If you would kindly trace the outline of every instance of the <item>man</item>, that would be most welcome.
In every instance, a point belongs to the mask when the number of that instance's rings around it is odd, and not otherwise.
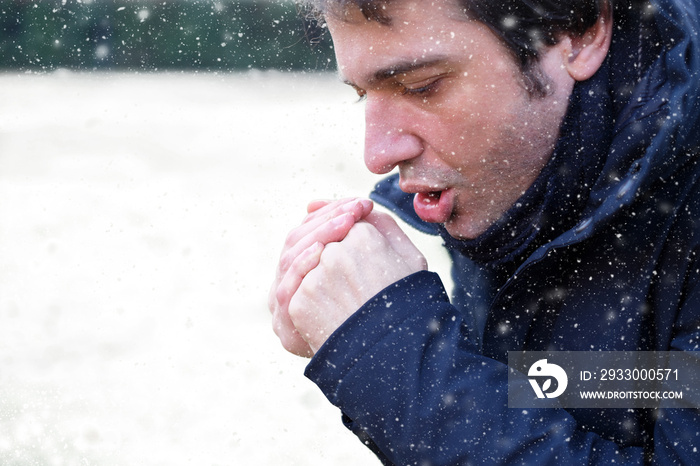
[[[631,464],[699,464],[700,418],[697,409],[508,409],[507,351],[697,351],[700,340],[700,303],[698,249],[700,242],[698,176],[698,4],[692,0],[653,0],[650,4],[573,1],[394,0],[390,1],[323,0],[319,6],[333,38],[340,75],[366,102],[365,164],[375,173],[400,172],[379,183],[371,197],[420,230],[441,235],[453,261],[454,295],[449,301],[437,275],[426,271],[425,259],[391,218],[373,210],[369,200],[316,201],[309,204],[307,218],[287,237],[270,298],[274,329],[288,351],[313,357],[305,373],[343,413],[344,421],[385,464]]]

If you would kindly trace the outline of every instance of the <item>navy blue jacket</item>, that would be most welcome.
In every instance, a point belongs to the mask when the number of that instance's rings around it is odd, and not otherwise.
[[[614,109],[614,126],[605,164],[575,225],[533,252],[502,285],[492,286],[487,271],[456,250],[451,250],[455,291],[450,301],[436,273],[418,272],[384,289],[347,320],[329,339],[309,363],[306,374],[342,412],[344,421],[386,465],[524,464],[700,464],[700,415],[697,409],[507,409],[507,350],[614,351],[645,350],[697,352],[700,342],[700,197],[698,72],[700,68],[700,45],[698,41],[698,2],[693,0],[654,0],[654,35],[659,51],[623,105]],[[373,196],[414,227],[434,233],[434,226],[419,221],[412,208],[411,198],[399,190],[395,176],[379,184]],[[622,46],[613,45],[610,67],[631,66]]]

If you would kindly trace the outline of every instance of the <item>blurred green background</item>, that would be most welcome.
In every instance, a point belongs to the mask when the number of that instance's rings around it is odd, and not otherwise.
[[[0,69],[36,71],[49,71],[61,68],[79,70],[105,69],[139,71],[176,70],[235,70],[258,69],[298,70],[329,70],[335,68],[330,37],[291,0],[48,0],[38,1],[16,0],[0,0]]]

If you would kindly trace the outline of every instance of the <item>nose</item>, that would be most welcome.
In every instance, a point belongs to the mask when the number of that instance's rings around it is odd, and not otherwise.
[[[392,98],[368,96],[365,109],[365,164],[370,171],[376,174],[384,174],[390,172],[393,168],[401,163],[419,156],[424,149],[420,139],[413,130],[410,112],[398,105],[392,104]]]

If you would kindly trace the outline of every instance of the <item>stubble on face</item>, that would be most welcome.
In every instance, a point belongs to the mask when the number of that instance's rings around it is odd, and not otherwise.
[[[402,154],[384,164],[398,166],[404,186],[432,186],[450,190],[453,203],[450,217],[443,221],[449,233],[456,238],[470,239],[479,236],[511,208],[535,180],[551,156],[568,103],[569,83],[561,85],[551,75],[558,65],[556,60],[546,60],[538,74],[548,78],[549,92],[545,97],[534,96],[529,92],[522,71],[502,42],[482,24],[469,20],[451,0],[426,3],[419,0],[397,0],[387,5],[388,26],[368,22],[357,8],[333,25],[334,41],[339,38],[336,49],[339,66],[353,86],[367,93],[369,106],[373,98],[387,107],[384,117],[397,120],[402,126],[387,130],[414,138],[422,149],[420,153]],[[440,56],[445,65],[437,68],[447,75],[436,94],[420,99],[410,98],[381,88],[362,88],[369,82],[362,76],[370,76],[379,68],[387,69],[398,63],[426,60],[429,56]],[[384,154],[379,150],[368,157],[380,157]],[[381,120],[371,121],[367,125],[382,124]],[[422,7],[439,9],[425,12]]]
[[[445,224],[447,231],[454,237],[461,239],[474,239],[483,233],[503,216],[525,193],[535,181],[550,158],[558,138],[561,119],[557,113],[547,112],[547,106],[535,99],[531,105],[514,109],[511,118],[516,122],[503,124],[495,137],[499,143],[489,148],[479,163],[479,170],[473,169],[474,179],[467,174],[462,178],[461,191],[458,197],[453,215]]]

